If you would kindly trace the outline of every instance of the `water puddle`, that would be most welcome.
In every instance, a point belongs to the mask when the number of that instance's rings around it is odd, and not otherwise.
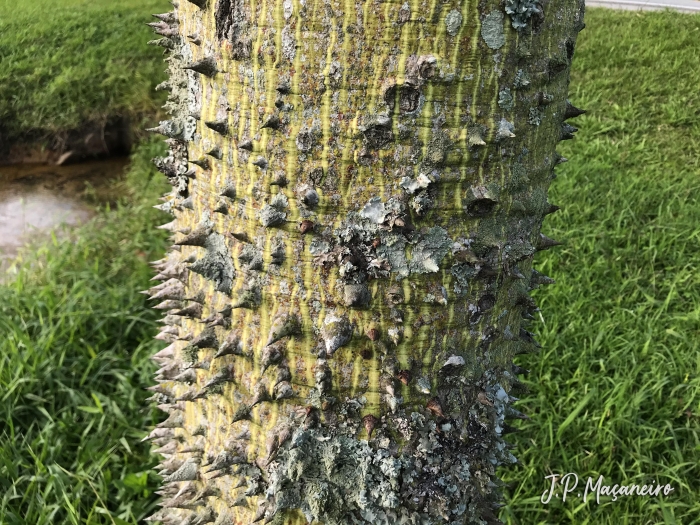
[[[94,215],[94,204],[111,201],[117,196],[111,194],[113,181],[123,175],[129,159],[125,157],[61,166],[34,164],[23,164],[0,167],[0,267],[16,256],[18,248],[40,237],[49,237],[51,231],[61,224],[76,225],[84,223]]]

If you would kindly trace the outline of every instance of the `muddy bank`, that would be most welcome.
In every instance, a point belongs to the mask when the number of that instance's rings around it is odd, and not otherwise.
[[[48,237],[49,232],[61,224],[78,225],[90,219],[94,214],[95,204],[115,201],[119,195],[115,193],[114,181],[124,176],[129,157],[115,157],[109,159],[57,166],[44,164],[24,164],[0,166],[0,266],[6,266],[7,261],[15,256],[20,247],[39,237]]]
[[[9,137],[0,130],[0,166],[33,163],[45,163],[57,165],[71,164],[88,160],[125,156],[129,154],[136,140],[144,135],[142,123],[145,119],[122,117],[112,117],[104,120],[87,122],[78,128],[56,132],[49,132],[45,130],[35,130],[24,134],[20,137]],[[146,121],[153,122],[151,117]]]

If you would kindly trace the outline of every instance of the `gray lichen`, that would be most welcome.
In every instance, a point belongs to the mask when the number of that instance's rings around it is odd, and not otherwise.
[[[359,212],[360,216],[370,220],[376,224],[381,224],[384,220],[388,212],[385,207],[384,204],[379,197],[372,197],[363,208]]]
[[[439,271],[439,265],[442,260],[447,254],[452,246],[452,242],[448,235],[446,230],[438,226],[428,229],[412,250],[410,263],[409,265],[411,273],[417,274],[435,272]]]
[[[531,83],[527,74],[523,69],[519,69],[516,73],[513,86],[517,89],[525,87]]]
[[[288,200],[286,196],[282,193],[278,193],[276,194],[275,194],[271,201],[271,205],[279,209],[283,209],[287,207],[288,205]]]
[[[287,24],[282,31],[282,52],[285,57],[292,63],[296,54],[296,41],[294,35],[294,29]]]
[[[479,269],[467,263],[460,263],[452,266],[451,273],[455,277],[454,292],[459,295],[466,294],[469,290],[470,280],[477,276],[479,272]]]
[[[299,151],[304,152],[310,152],[313,146],[315,137],[311,130],[301,130],[298,134],[296,138],[296,144]]]
[[[449,35],[454,36],[458,33],[463,21],[463,18],[461,12],[457,10],[452,10],[446,15],[445,20],[445,24],[446,30]]]
[[[417,194],[411,201],[411,206],[416,212],[419,216],[424,214],[433,204],[433,200],[427,191],[422,191]]]
[[[498,11],[493,11],[486,15],[486,16],[482,22],[481,31],[481,35],[488,47],[495,50],[501,48],[505,43],[505,37],[503,27],[503,22],[504,16],[502,12]]]
[[[212,233],[206,238],[205,245],[206,253],[204,257],[193,263],[189,268],[192,271],[201,275],[206,279],[212,281],[217,291],[230,295],[231,293],[233,280],[235,279],[235,270],[231,256],[227,247],[223,236],[217,233]]]
[[[407,259],[405,253],[406,239],[401,235],[391,233],[381,234],[381,244],[377,248],[377,255],[387,260],[392,271],[397,273],[400,278],[407,277],[410,273]]]
[[[541,122],[544,115],[543,111],[539,108],[535,107],[529,107],[528,123],[532,125],[539,126]]]
[[[411,194],[415,193],[419,189],[427,188],[433,181],[429,176],[421,172],[416,179],[412,179],[408,177],[403,177],[400,182],[400,186],[405,189],[407,193]]]
[[[399,11],[398,22],[402,24],[406,22],[410,19],[411,13],[410,6],[408,2],[405,2],[401,7]]]
[[[519,31],[526,27],[529,20],[533,15],[542,15],[542,10],[539,4],[538,0],[506,0],[505,7],[506,13],[510,15],[513,28]]]
[[[395,412],[380,419],[368,414],[363,420],[372,421],[373,438],[357,439],[356,434],[361,428],[356,421],[364,403],[351,400],[339,409],[340,425],[324,429],[296,427],[289,439],[285,439],[268,467],[268,481],[265,492],[266,520],[276,525],[284,522],[285,510],[300,509],[308,521],[328,525],[402,525],[417,524],[424,525],[482,523],[480,511],[482,494],[495,464],[508,464],[514,461],[501,437],[508,396],[499,383],[489,383],[491,375],[487,370],[480,395],[488,404],[478,403],[457,420],[441,418],[437,421],[419,412],[408,412],[400,409],[400,398],[389,395],[396,403]],[[406,446],[397,458],[390,450],[389,428],[403,437]],[[448,369],[446,379],[466,361],[453,353],[442,368]],[[432,390],[429,380],[422,377],[415,382],[419,393],[428,396]],[[489,449],[469,446],[474,438],[490,442]],[[322,373],[325,360],[320,360]]]
[[[499,92],[498,105],[503,109],[510,112],[513,108],[514,100],[510,90],[510,88],[505,88]]]
[[[352,523],[403,523],[403,521],[389,521],[396,513],[391,511],[400,507],[399,480],[403,465],[386,450],[382,449],[375,451],[365,442],[350,436],[325,437],[321,431],[297,429],[290,441],[271,467],[271,477],[267,492],[268,499],[272,500],[274,511],[279,512],[288,509],[300,508],[308,521],[334,525],[344,525]]]
[[[428,143],[425,155],[420,164],[420,171],[426,173],[443,166],[449,150],[452,148],[453,145],[449,135],[441,131],[439,132],[433,131],[432,135]]]
[[[510,122],[505,119],[501,119],[499,123],[499,127],[496,134],[496,140],[499,141],[506,138],[513,138],[517,135],[514,134],[514,124]]]
[[[334,231],[337,249],[348,246],[364,250],[370,263],[368,268],[370,275],[388,277],[387,270],[396,274],[400,279],[413,274],[436,272],[440,262],[448,252],[451,245],[447,232],[439,227],[430,228],[423,233],[401,231],[388,226],[400,224],[404,225],[405,221],[401,218],[406,211],[403,203],[393,198],[384,203],[378,198],[372,198],[359,213],[350,212],[339,228]],[[348,284],[360,284],[366,280],[366,272],[358,267],[356,262],[346,259],[339,266],[340,276]],[[426,205],[430,202],[429,198],[421,202]],[[408,190],[413,189],[412,184],[407,183]],[[410,246],[412,248],[409,256],[406,249]],[[432,181],[425,177],[425,184]]]
[[[331,247],[329,243],[325,240],[319,237],[314,237],[311,241],[309,248],[309,252],[313,255],[321,255],[329,252]]]
[[[420,377],[416,380],[415,387],[417,391],[423,394],[430,394],[431,390],[431,385],[429,380],[425,377]]]

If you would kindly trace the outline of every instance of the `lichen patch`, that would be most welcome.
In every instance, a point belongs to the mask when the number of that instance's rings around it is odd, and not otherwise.
[[[488,47],[494,50],[501,48],[505,43],[505,37],[503,27],[504,14],[499,11],[493,11],[486,15],[486,16],[482,22],[481,29],[481,35]]]

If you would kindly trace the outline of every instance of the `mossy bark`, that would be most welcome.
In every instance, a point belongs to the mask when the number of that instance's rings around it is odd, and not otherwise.
[[[164,456],[164,508],[154,516],[166,523],[384,524],[495,523],[499,494],[495,468],[515,461],[503,437],[511,429],[506,419],[525,417],[510,406],[519,371],[512,358],[538,346],[522,323],[537,309],[528,291],[551,280],[531,269],[533,254],[556,243],[539,233],[544,216],[558,209],[547,201],[547,190],[560,158],[554,147],[576,130],[564,121],[578,112],[566,100],[576,34],[583,28],[583,1],[574,0],[483,2],[409,2],[183,0],[154,26],[169,54],[171,119],[154,128],[169,137],[170,156],[154,160],[174,186],[161,208],[172,213],[173,251],[156,265],[162,283],[150,291],[167,313],[160,338],[172,343],[154,357],[160,364],[154,398],[170,416],[151,434]]]

